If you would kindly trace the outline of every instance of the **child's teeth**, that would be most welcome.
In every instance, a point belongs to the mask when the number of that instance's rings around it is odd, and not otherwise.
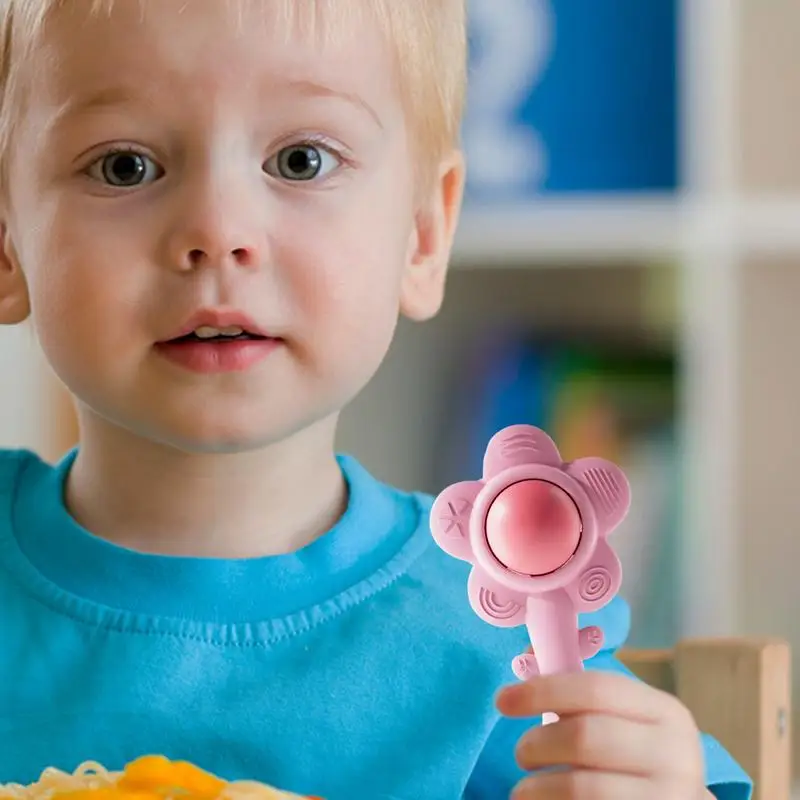
[[[237,337],[245,332],[240,326],[231,326],[220,329],[209,326],[202,326],[197,328],[194,332],[197,337],[203,339],[209,339],[221,336]]]
[[[218,329],[208,326],[201,326],[194,330],[195,335],[199,338],[213,338],[218,336],[222,334]]]

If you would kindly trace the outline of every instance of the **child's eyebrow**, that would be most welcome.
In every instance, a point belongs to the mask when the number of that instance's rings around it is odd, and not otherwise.
[[[90,112],[130,103],[142,99],[125,87],[117,86],[103,88],[86,95],[73,95],[57,109],[45,126],[48,131],[55,129],[66,119]],[[309,97],[337,98],[345,101],[368,114],[380,128],[384,127],[379,115],[372,106],[356,93],[333,88],[312,80],[291,80],[286,85],[288,89]]]
[[[45,127],[48,132],[58,127],[66,119],[90,112],[109,108],[130,103],[136,99],[130,91],[122,87],[107,87],[86,95],[74,94],[56,110],[48,121]]]
[[[359,95],[355,93],[334,89],[311,80],[293,80],[288,84],[289,88],[309,96],[316,97],[332,97],[342,99],[368,113],[379,127],[383,128],[383,123],[374,108]]]

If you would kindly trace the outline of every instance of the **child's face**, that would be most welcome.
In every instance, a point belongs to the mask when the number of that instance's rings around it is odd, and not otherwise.
[[[193,451],[245,449],[275,441],[340,410],[371,378],[389,347],[399,312],[423,319],[437,311],[462,182],[458,161],[420,205],[415,186],[411,143],[389,47],[369,20],[324,47],[276,28],[271,3],[166,0],[145,4],[120,0],[110,15],[77,13],[88,1],[70,4],[54,16],[30,77],[29,106],[12,152],[5,260],[0,266],[0,293],[28,292],[36,330],[51,365],[79,400],[85,424],[99,417],[145,437]],[[163,347],[199,312],[240,312],[276,342]],[[213,356],[228,347],[236,359]]]

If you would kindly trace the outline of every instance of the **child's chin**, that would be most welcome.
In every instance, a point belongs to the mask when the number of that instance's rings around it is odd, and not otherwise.
[[[282,424],[277,421],[273,424],[266,424],[262,419],[247,425],[247,421],[241,417],[237,420],[216,421],[205,419],[199,420],[185,419],[174,425],[165,426],[159,431],[151,431],[151,438],[188,454],[232,454],[252,452],[265,448],[287,439],[298,427],[290,422]]]
[[[240,431],[204,431],[195,433],[187,432],[171,436],[163,442],[184,453],[201,455],[214,454],[234,454],[252,452],[264,448],[276,442],[276,437],[269,434]]]
[[[326,420],[335,420],[339,404],[335,400],[326,405],[320,402],[305,402],[298,391],[295,398],[274,396],[210,398],[181,396],[177,397],[164,397],[158,402],[152,397],[136,397],[134,402],[128,401],[125,407],[115,409],[116,413],[103,415],[107,421],[134,434],[138,438],[187,453],[198,454],[231,454],[251,452],[287,441],[300,432],[309,430],[318,425],[323,436],[329,433]]]

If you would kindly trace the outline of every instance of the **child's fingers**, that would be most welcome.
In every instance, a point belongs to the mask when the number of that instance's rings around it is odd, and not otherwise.
[[[518,785],[512,794],[511,800],[551,800],[555,798],[579,798],[589,800],[645,800],[652,795],[652,785],[645,779],[638,776],[624,775],[586,770],[566,770],[538,774],[525,779]]]
[[[548,711],[563,715],[587,713],[610,714],[644,722],[663,722],[667,720],[686,722],[687,713],[680,704],[671,696],[623,674],[597,671],[585,671],[565,674],[539,676],[525,683],[507,687],[498,694],[497,705],[499,712],[510,717],[537,717]]]
[[[654,774],[664,769],[665,749],[663,745],[663,734],[657,726],[612,716],[593,714],[582,714],[563,717],[555,724],[534,727],[520,739],[516,753],[520,767],[529,771],[555,766],[562,766],[643,776]]]

